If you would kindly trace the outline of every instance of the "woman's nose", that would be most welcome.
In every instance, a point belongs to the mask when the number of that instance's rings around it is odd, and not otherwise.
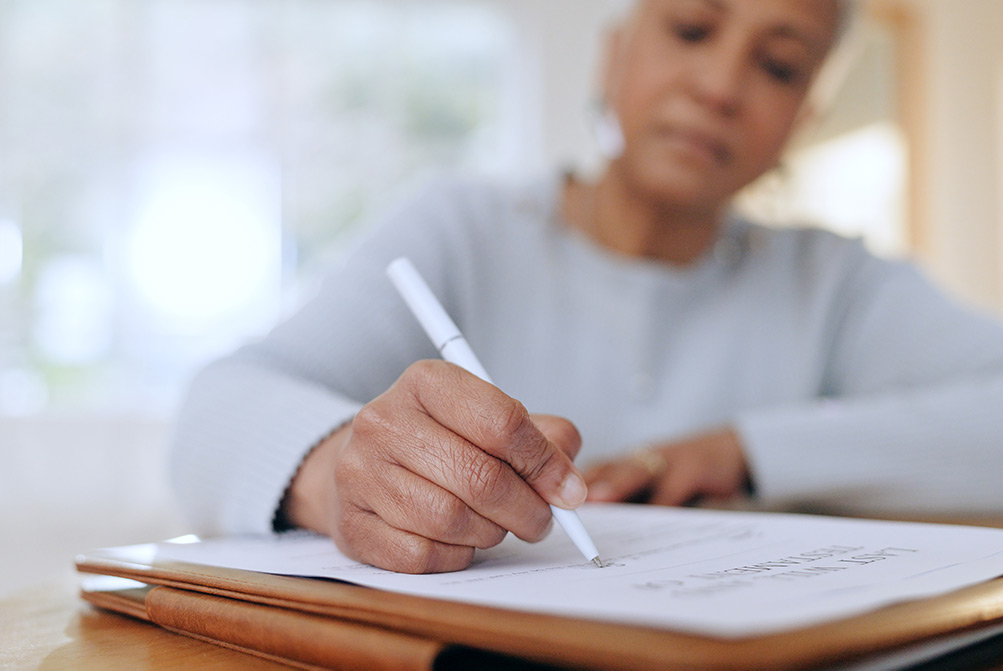
[[[707,107],[714,113],[731,117],[739,111],[747,73],[747,61],[743,46],[735,41],[728,41],[722,39],[704,50],[699,61],[699,67],[694,68],[691,84],[694,94],[701,104]]]

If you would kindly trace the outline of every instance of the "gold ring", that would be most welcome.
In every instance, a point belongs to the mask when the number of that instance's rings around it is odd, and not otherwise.
[[[668,468],[668,461],[662,452],[650,447],[635,449],[630,454],[630,458],[646,471],[651,478],[659,478]]]

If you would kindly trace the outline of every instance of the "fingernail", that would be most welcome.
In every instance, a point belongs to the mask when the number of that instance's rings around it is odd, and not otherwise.
[[[581,505],[585,501],[588,491],[587,487],[583,479],[577,473],[571,473],[565,480],[560,491],[559,498],[564,505],[570,508],[576,508]]]

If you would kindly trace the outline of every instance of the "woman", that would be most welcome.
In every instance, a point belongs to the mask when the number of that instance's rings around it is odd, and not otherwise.
[[[603,84],[608,111],[622,137],[622,149],[593,184],[567,177],[514,188],[457,183],[433,186],[390,218],[333,273],[315,299],[263,340],[209,366],[196,380],[178,425],[174,465],[179,494],[206,531],[259,531],[301,525],[330,535],[346,555],[399,572],[459,570],[509,532],[532,542],[546,535],[552,518],[547,503],[573,509],[585,501],[648,500],[673,506],[697,499],[755,496],[765,504],[809,503],[892,509],[982,510],[1003,505],[1003,491],[995,483],[1003,458],[998,446],[1003,428],[1003,326],[948,302],[910,266],[874,259],[857,243],[812,230],[770,230],[732,215],[729,202],[737,191],[773,166],[805,111],[809,89],[845,22],[846,3],[835,0],[641,0],[610,38]],[[453,315],[499,388],[439,359],[383,273],[388,261],[408,254]],[[583,459],[597,464],[583,476],[571,462],[581,447]]]

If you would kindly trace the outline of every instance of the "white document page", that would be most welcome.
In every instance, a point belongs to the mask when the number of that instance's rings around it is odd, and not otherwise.
[[[277,536],[216,539],[190,544],[166,543],[157,546],[157,557],[278,574],[323,577],[399,592],[507,608],[651,626],[723,637],[758,635],[853,615],[893,603],[944,593],[1003,575],[1003,529],[849,519],[818,516],[671,508],[622,504],[587,505],[578,511],[609,567],[598,568],[586,561],[558,527],[541,543],[529,544],[510,536],[495,548],[477,552],[473,565],[465,571],[428,575],[397,574],[354,562],[340,553],[329,539],[301,532]]]

